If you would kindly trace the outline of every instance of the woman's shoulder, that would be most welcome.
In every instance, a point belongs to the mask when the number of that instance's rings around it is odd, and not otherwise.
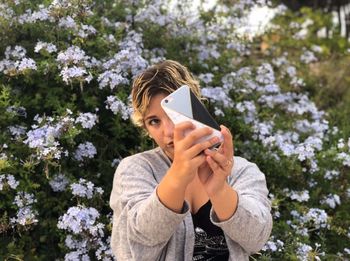
[[[245,177],[246,178],[251,178],[260,176],[264,176],[264,175],[259,168],[255,163],[250,161],[245,158],[238,156],[234,156],[234,165],[230,176],[235,180]]]
[[[116,172],[119,173],[125,173],[123,174],[134,172],[132,173],[141,172],[145,172],[150,173],[157,176],[157,179],[162,177],[160,173],[165,173],[170,166],[171,162],[164,153],[158,146],[157,148],[142,152],[138,153],[128,156],[121,160],[117,168]]]
[[[133,163],[133,164],[138,163],[140,164],[145,163],[149,163],[153,164],[170,162],[166,157],[163,151],[158,147],[157,148],[137,153],[126,157],[121,160],[120,164]]]
[[[234,168],[238,168],[239,169],[251,166],[256,166],[256,164],[250,161],[245,158],[238,156],[234,156]]]

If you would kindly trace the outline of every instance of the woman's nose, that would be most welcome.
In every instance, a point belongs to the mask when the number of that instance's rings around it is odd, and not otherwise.
[[[168,119],[164,120],[164,134],[165,136],[172,137],[173,135],[174,127],[174,123],[169,119],[171,118],[166,118]]]

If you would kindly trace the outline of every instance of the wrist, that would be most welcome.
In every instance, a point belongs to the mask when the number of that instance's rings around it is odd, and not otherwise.
[[[187,173],[181,173],[181,170],[180,170],[173,165],[168,171],[165,176],[165,177],[172,186],[175,189],[179,189],[180,191],[182,187],[185,191],[186,189],[186,188],[193,178],[194,176],[186,174]]]
[[[172,172],[168,172],[161,181],[157,188],[157,195],[160,201],[164,206],[173,211],[177,213],[181,213],[184,204],[186,187],[180,182],[178,178],[174,177],[175,176],[170,173]]]
[[[219,220],[222,221],[228,220],[229,218],[233,216],[237,209],[238,203],[238,195],[236,191],[226,183],[225,183],[224,187],[211,197],[210,198],[214,210]]]
[[[220,199],[225,197],[226,196],[227,196],[229,190],[232,190],[232,188],[228,185],[226,181],[222,184],[222,186],[221,187],[217,187],[215,191],[214,191],[210,194],[208,194],[209,197],[214,200],[216,199]]]

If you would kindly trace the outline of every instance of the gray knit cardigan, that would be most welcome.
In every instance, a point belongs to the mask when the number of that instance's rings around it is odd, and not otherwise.
[[[195,239],[192,219],[188,203],[184,202],[183,212],[179,214],[174,212],[167,208],[161,203],[156,194],[156,188],[170,167],[171,163],[160,147],[152,150],[133,155],[122,160],[117,168],[114,178],[110,201],[110,205],[113,210],[113,224],[111,242],[112,250],[118,261],[153,261],[157,260],[166,261],[188,261],[192,260]],[[272,225],[271,209],[265,177],[255,164],[249,162],[243,158],[235,156],[233,168],[227,182],[237,191],[239,200],[236,212],[230,219],[223,222],[219,221],[212,209],[210,213],[210,218],[213,223],[221,228],[224,232],[230,255],[229,260],[248,260],[249,255],[258,251],[262,248],[270,236]]]

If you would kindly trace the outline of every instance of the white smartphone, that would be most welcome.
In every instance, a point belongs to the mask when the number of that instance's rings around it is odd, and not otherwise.
[[[214,132],[210,135],[198,140],[197,144],[198,143],[211,138],[215,136],[219,138],[219,142],[210,148],[213,149],[219,147],[223,141],[223,137],[220,131],[220,127],[205,107],[187,85],[183,85],[178,89],[164,98],[161,102],[161,106],[166,113],[175,125],[184,121],[191,121],[197,128],[210,127]]]

